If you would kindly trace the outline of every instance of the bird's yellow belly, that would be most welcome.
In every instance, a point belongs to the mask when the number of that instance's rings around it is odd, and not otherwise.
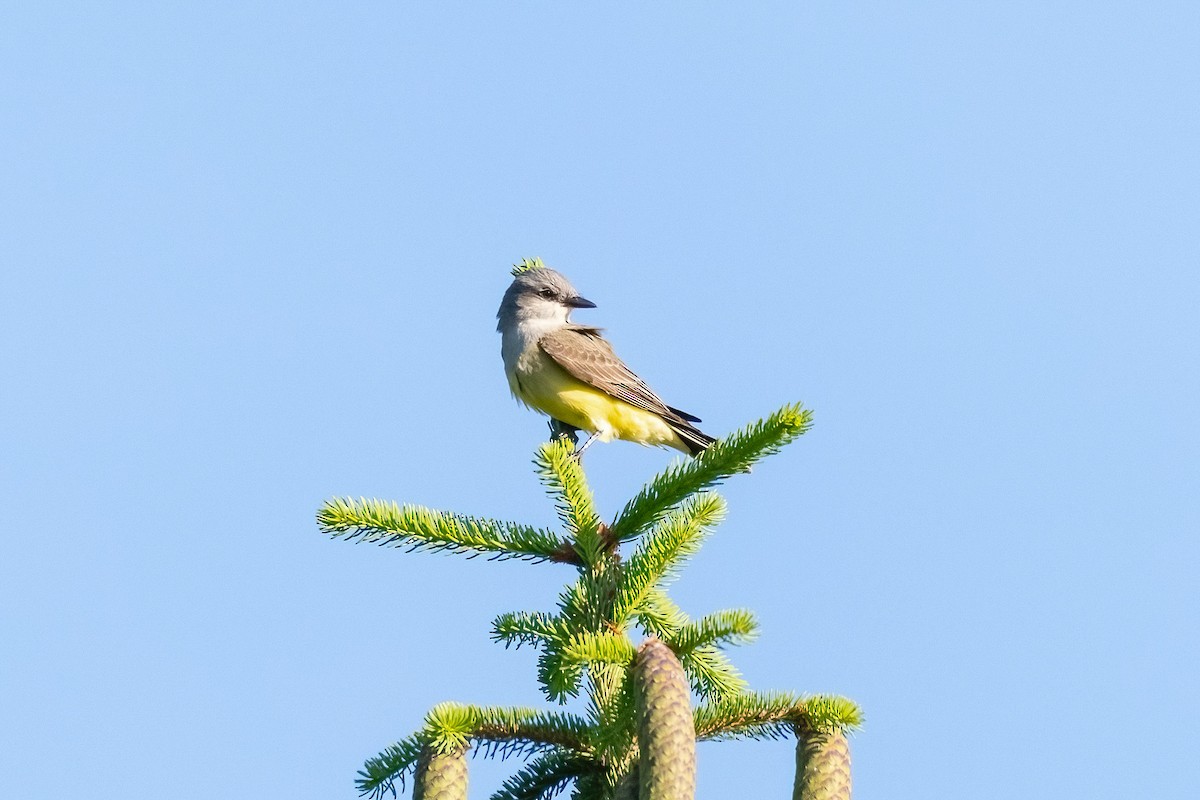
[[[514,394],[525,403],[554,418],[580,429],[599,434],[601,439],[606,441],[616,438],[646,445],[669,446],[686,451],[686,447],[678,436],[660,416],[632,406],[572,377],[556,364],[542,362],[527,371],[519,371],[513,386]]]

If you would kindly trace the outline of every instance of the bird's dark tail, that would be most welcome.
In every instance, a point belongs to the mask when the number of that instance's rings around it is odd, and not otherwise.
[[[668,406],[668,410],[674,414],[690,423],[697,423],[702,421],[700,418],[676,408]]]
[[[686,422],[678,422],[670,421],[669,424],[688,449],[689,455],[697,456],[715,442],[715,438],[708,435]]]

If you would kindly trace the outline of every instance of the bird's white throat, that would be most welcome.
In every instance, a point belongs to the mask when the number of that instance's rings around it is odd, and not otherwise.
[[[536,347],[538,340],[547,334],[565,327],[568,323],[564,320],[544,318],[540,319],[527,319],[505,328],[502,332],[502,357],[506,372],[510,374],[514,373],[521,355],[531,347]]]

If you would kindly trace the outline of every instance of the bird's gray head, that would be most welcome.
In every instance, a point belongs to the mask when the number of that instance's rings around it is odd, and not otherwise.
[[[578,308],[594,308],[595,304],[581,297],[567,279],[561,273],[549,268],[533,268],[519,273],[505,293],[497,315],[498,321],[497,330],[501,332],[527,321],[565,324],[572,310]]]

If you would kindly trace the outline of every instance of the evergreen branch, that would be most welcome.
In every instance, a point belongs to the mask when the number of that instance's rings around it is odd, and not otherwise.
[[[392,745],[378,755],[366,761],[363,770],[359,770],[356,785],[361,795],[367,795],[374,800],[378,799],[389,793],[394,797],[397,795],[396,783],[400,783],[400,790],[404,788],[405,776],[414,772],[421,754],[424,740],[420,734],[415,734]]]
[[[702,645],[679,656],[681,663],[693,689],[699,696],[707,700],[720,700],[739,695],[747,689],[747,683],[725,654],[712,645]]]
[[[780,449],[806,431],[811,426],[812,412],[804,409],[798,404],[789,404],[765,418],[719,440],[693,459],[677,463],[658,475],[627,503],[610,527],[611,534],[619,541],[626,541],[637,536],[691,495],[718,484],[735,473],[748,471],[753,464]]]
[[[683,626],[673,635],[665,639],[674,651],[682,657],[702,646],[710,646],[719,647],[725,644],[739,644],[751,642],[757,634],[757,625],[753,615],[750,611],[742,609],[731,609],[716,612]]]
[[[634,646],[625,634],[580,632],[571,637],[562,649],[562,655],[565,660],[583,664],[602,663],[618,665],[627,665],[632,663],[636,652]]]
[[[615,570],[607,568],[606,562],[599,562],[586,572],[581,574],[576,581],[561,592],[559,597],[560,623],[572,631],[602,632],[609,629],[610,610],[614,593],[613,582]]]
[[[434,753],[462,752],[473,741],[478,745],[497,745],[487,750],[487,755],[526,753],[552,748],[554,752],[574,753],[585,760],[593,751],[589,741],[591,723],[576,715],[548,712],[531,708],[483,707],[442,702],[427,714],[422,731],[392,745],[377,756],[367,761],[356,783],[361,794],[379,798],[390,792],[395,797],[397,782],[403,790],[405,777],[415,771],[423,749],[427,748]]]
[[[496,559],[517,558],[535,560],[550,560],[560,555],[564,542],[555,532],[523,525],[437,511],[414,505],[399,505],[394,502],[361,498],[357,501],[349,498],[336,498],[326,502],[317,515],[319,529],[333,536],[390,546],[407,547],[411,550],[447,550],[454,552],[492,553]]]
[[[594,564],[601,556],[604,544],[601,534],[601,521],[596,511],[594,497],[588,485],[579,460],[573,456],[574,450],[569,442],[560,439],[543,444],[539,449],[535,460],[541,480],[555,499],[557,512],[564,525],[574,538],[575,549],[584,565]]]
[[[863,714],[857,704],[847,698],[834,695],[811,695],[804,700],[805,713],[803,722],[796,723],[800,730],[811,732],[822,732],[836,730],[852,731],[861,729],[864,723]]]
[[[538,678],[548,698],[560,702],[578,695],[584,671],[582,665],[577,662],[564,658],[561,647],[569,634],[602,633],[609,631],[608,612],[614,592],[612,585],[612,574],[616,571],[608,567],[608,560],[604,559],[594,565],[561,593],[559,600],[560,613],[554,618],[557,630],[563,633],[555,639],[546,639],[547,648],[540,656],[538,664]]]
[[[491,800],[544,800],[553,797],[565,789],[569,782],[585,773],[593,766],[589,761],[570,753],[556,750],[541,755],[505,781],[500,789],[491,795]]]
[[[613,622],[621,626],[639,609],[650,589],[656,587],[671,573],[677,569],[681,561],[696,553],[709,529],[717,525],[724,516],[725,502],[718,494],[705,493],[686,500],[681,507],[671,512],[644,538],[623,567],[611,616]]]
[[[741,738],[767,739],[791,736],[795,729],[812,730],[853,729],[861,726],[861,713],[855,704],[844,698],[832,696],[803,696],[790,693],[744,693],[718,702],[697,707],[693,713],[697,739],[718,740]]]
[[[478,716],[473,738],[497,742],[520,742],[538,746],[554,746],[570,750],[583,756],[592,752],[588,740],[591,725],[587,720],[572,714],[556,713],[529,708],[478,708]]]
[[[555,617],[545,612],[509,612],[498,616],[493,622],[492,639],[505,644],[506,648],[512,646],[518,648],[526,644],[534,646],[561,639],[562,635]]]
[[[532,749],[555,746],[586,754],[591,751],[587,741],[589,722],[575,715],[548,712],[531,708],[511,708],[442,703],[432,709],[426,717],[424,740],[434,751],[444,752],[463,749],[473,740],[488,742],[513,744]]]

